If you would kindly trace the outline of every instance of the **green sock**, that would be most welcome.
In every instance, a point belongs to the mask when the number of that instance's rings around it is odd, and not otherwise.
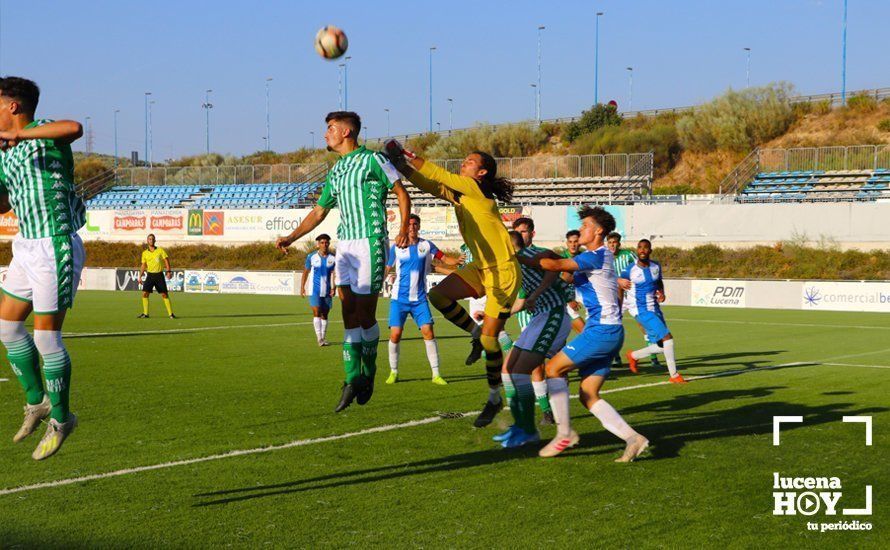
[[[59,422],[67,422],[69,414],[69,391],[71,375],[71,364],[68,352],[64,350],[44,356],[44,373],[46,380],[46,390],[52,404],[51,417]]]
[[[377,358],[380,334],[379,325],[375,323],[373,326],[367,329],[361,329],[361,343],[362,371],[370,380],[374,380],[376,374],[377,366],[376,362]]]
[[[502,351],[505,353],[511,350],[513,346],[513,342],[509,335],[503,330],[498,337],[498,341]]]
[[[550,412],[551,408],[548,396],[544,394],[544,396],[536,398],[537,403],[539,407],[543,413]]]
[[[361,328],[345,329],[343,348],[343,360],[345,375],[345,383],[353,383],[361,374],[362,351],[361,332]]]
[[[27,336],[13,343],[6,343],[7,355],[11,368],[18,379],[25,392],[28,405],[35,405],[41,403],[44,397],[44,389],[39,367],[39,356],[31,336]]]
[[[502,382],[505,394],[505,397],[510,408],[514,421],[517,426],[521,425],[522,418],[518,400],[517,398],[516,389],[509,374],[505,373],[502,373]]]
[[[528,383],[517,386],[517,398],[521,415],[521,421],[518,425],[528,433],[533,433],[536,431],[535,422],[535,399],[532,384]]]
[[[659,362],[658,357],[656,354],[650,354],[650,362],[654,364],[658,363]]]
[[[361,371],[368,378],[373,380],[376,374],[377,366],[376,364],[379,339],[378,340],[366,341],[362,341],[360,349],[361,351]]]

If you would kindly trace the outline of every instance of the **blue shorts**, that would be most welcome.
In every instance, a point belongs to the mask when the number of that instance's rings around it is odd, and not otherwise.
[[[592,327],[586,327],[582,333],[566,345],[562,350],[576,365],[582,378],[592,375],[606,377],[610,372],[614,357],[619,353],[624,340],[624,330],[622,325],[597,325]]]
[[[661,340],[670,333],[666,325],[662,312],[659,310],[654,312],[640,309],[635,319],[642,326],[646,333],[647,339],[649,343],[656,343]]]
[[[412,302],[402,302],[395,300],[391,300],[390,304],[389,327],[404,327],[409,312],[418,327],[428,324],[433,325],[433,319],[427,300]]]
[[[324,310],[330,310],[332,306],[332,297],[328,296],[321,297],[323,296],[310,295],[309,299],[311,307],[316,308],[320,308]]]

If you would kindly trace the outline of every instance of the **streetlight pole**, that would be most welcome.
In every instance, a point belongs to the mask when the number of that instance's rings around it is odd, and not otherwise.
[[[751,47],[744,47],[743,50],[746,51],[746,88],[750,87],[750,69]]]
[[[538,26],[537,41],[537,82],[536,91],[537,89],[536,98],[536,121],[540,124],[541,116],[542,72],[542,32],[546,27],[542,25]]]
[[[338,102],[339,110],[344,111],[343,102],[343,69],[345,66],[344,62],[338,65]]]
[[[428,128],[430,132],[432,132],[433,122],[433,108],[432,98],[433,94],[432,65],[433,52],[437,49],[436,45],[429,48],[429,124]]]
[[[315,148],[315,133],[314,131],[310,131],[312,147],[313,151]]]
[[[344,110],[348,111],[348,63],[352,56],[346,56],[344,64],[343,63],[344,69]]]
[[[633,83],[633,67],[628,66],[626,69],[629,74],[629,83],[628,106],[628,111],[632,111],[632,105]]]
[[[155,100],[150,100],[148,103],[148,156],[149,168],[153,167],[153,150],[152,117],[152,106],[155,102]]]
[[[91,155],[92,151],[92,139],[91,116],[85,117],[86,127],[86,135],[85,152],[87,156]]]
[[[535,109],[535,115],[537,121],[538,119],[537,103],[537,99],[538,93],[537,86],[535,83],[531,83],[530,86],[533,90],[533,98]]]
[[[144,115],[145,127],[144,152],[143,162],[147,162],[149,155],[149,96],[151,96],[151,92],[144,92],[144,109],[145,117]]]
[[[594,101],[595,105],[599,103],[598,100],[598,56],[599,34],[599,20],[600,16],[604,15],[604,12],[596,12],[595,25],[595,80]]]
[[[118,166],[118,113],[121,111],[118,109],[113,110],[113,117],[114,151],[114,169],[116,170]]]
[[[453,106],[454,102],[453,98],[448,98],[447,100],[449,103],[449,131],[453,131]]]
[[[386,136],[390,138],[390,109],[386,108],[384,108],[384,110],[386,114]]]
[[[847,10],[848,4],[847,0],[844,0],[843,19],[842,49],[842,89],[841,93],[842,99],[842,105],[846,106],[846,54],[847,32]]]
[[[265,82],[266,102],[266,143],[267,151],[271,151],[270,120],[270,89],[272,78],[268,77]]]
[[[209,99],[209,95],[212,91],[210,88],[205,91],[205,102],[201,105],[205,110],[205,132],[206,150],[206,154],[210,155],[210,111],[213,107]]]

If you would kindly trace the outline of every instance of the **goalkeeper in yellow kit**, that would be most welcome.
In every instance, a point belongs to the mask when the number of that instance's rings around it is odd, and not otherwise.
[[[487,378],[490,390],[488,400],[474,424],[477,428],[489,425],[504,405],[500,393],[503,356],[498,340],[521,285],[520,269],[511,240],[498,211],[497,201],[508,202],[512,199],[513,185],[509,180],[497,177],[497,164],[492,156],[483,152],[474,152],[468,155],[461,164],[459,175],[453,174],[416,156],[394,140],[386,142],[386,151],[392,162],[415,186],[453,205],[462,236],[473,257],[473,261],[447,277],[429,292],[429,301],[447,319],[473,336],[473,348],[466,364],[474,363],[485,350]],[[481,330],[457,301],[466,298],[479,298],[487,296]]]

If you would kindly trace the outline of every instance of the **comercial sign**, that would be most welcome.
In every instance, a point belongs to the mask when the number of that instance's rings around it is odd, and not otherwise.
[[[707,307],[729,307],[742,308],[746,307],[746,301],[747,285],[745,281],[695,280],[691,282],[691,305]]]
[[[203,235],[220,236],[224,235],[224,211],[203,211]]]
[[[181,215],[152,215],[150,223],[150,228],[154,231],[181,231],[183,228],[183,219]]]
[[[129,214],[115,214],[113,222],[113,229],[116,231],[144,231],[146,228],[146,216],[142,214],[137,215]]]
[[[187,221],[187,231],[188,235],[199,236],[203,234],[203,229],[204,219],[202,210],[188,210]]]
[[[259,294],[296,295],[293,272],[221,272],[220,277],[219,291],[223,293],[238,294]]]
[[[825,310],[871,312],[890,312],[890,282],[828,282],[810,281],[802,283],[801,298],[801,308],[807,310]]]

